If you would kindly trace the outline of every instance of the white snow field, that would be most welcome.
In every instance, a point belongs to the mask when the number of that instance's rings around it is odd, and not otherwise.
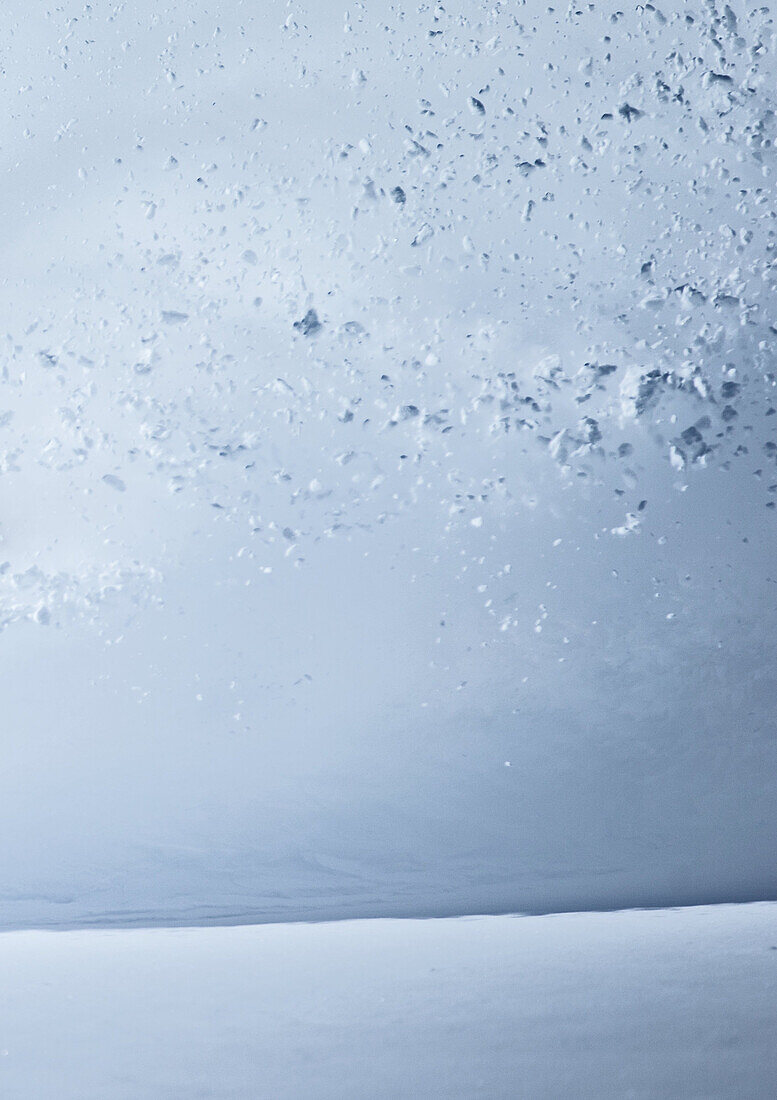
[[[0,938],[0,1094],[4,1100],[293,1100],[502,1100],[631,1098],[769,1100],[777,1094],[777,904],[755,904],[667,910],[426,920],[374,920],[239,927],[5,933]]]

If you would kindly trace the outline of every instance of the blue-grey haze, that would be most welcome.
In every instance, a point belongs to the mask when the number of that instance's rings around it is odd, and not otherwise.
[[[0,922],[5,925],[147,920],[168,921],[656,905],[776,896],[777,401],[775,25],[770,9],[712,2],[636,7],[459,1],[444,4],[223,2],[39,5],[8,0],[0,14],[3,173],[0,392],[0,659],[3,761],[0,778]]]

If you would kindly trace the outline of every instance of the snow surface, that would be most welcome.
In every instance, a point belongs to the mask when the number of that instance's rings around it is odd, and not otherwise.
[[[347,1100],[416,1098],[633,1098],[765,1100],[777,1094],[777,904],[756,904],[658,911],[400,921],[386,920],[245,927],[6,933],[0,937],[0,1093],[5,1100],[184,1100]]]
[[[197,0],[38,4],[5,0],[0,11],[3,86],[0,335],[0,836],[0,924],[417,913],[675,903],[777,897],[777,575],[777,316],[775,20],[769,7],[711,0],[625,6],[470,0],[418,4]]]

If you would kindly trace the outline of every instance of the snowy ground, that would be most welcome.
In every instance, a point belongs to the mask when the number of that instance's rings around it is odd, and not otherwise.
[[[670,910],[426,920],[381,920],[237,927],[6,933],[0,937],[0,1092],[5,1100],[88,1100],[194,1098],[261,1098],[548,1097],[771,1097],[777,1094],[777,903]]]

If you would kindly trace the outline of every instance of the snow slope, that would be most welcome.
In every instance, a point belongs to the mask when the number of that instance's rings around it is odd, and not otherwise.
[[[219,928],[7,933],[0,937],[0,1091],[5,1100],[190,1100],[348,1100],[402,1098],[602,1098],[606,1097],[767,1100],[777,1089],[777,905],[760,904],[661,911],[417,921],[368,921]]]

